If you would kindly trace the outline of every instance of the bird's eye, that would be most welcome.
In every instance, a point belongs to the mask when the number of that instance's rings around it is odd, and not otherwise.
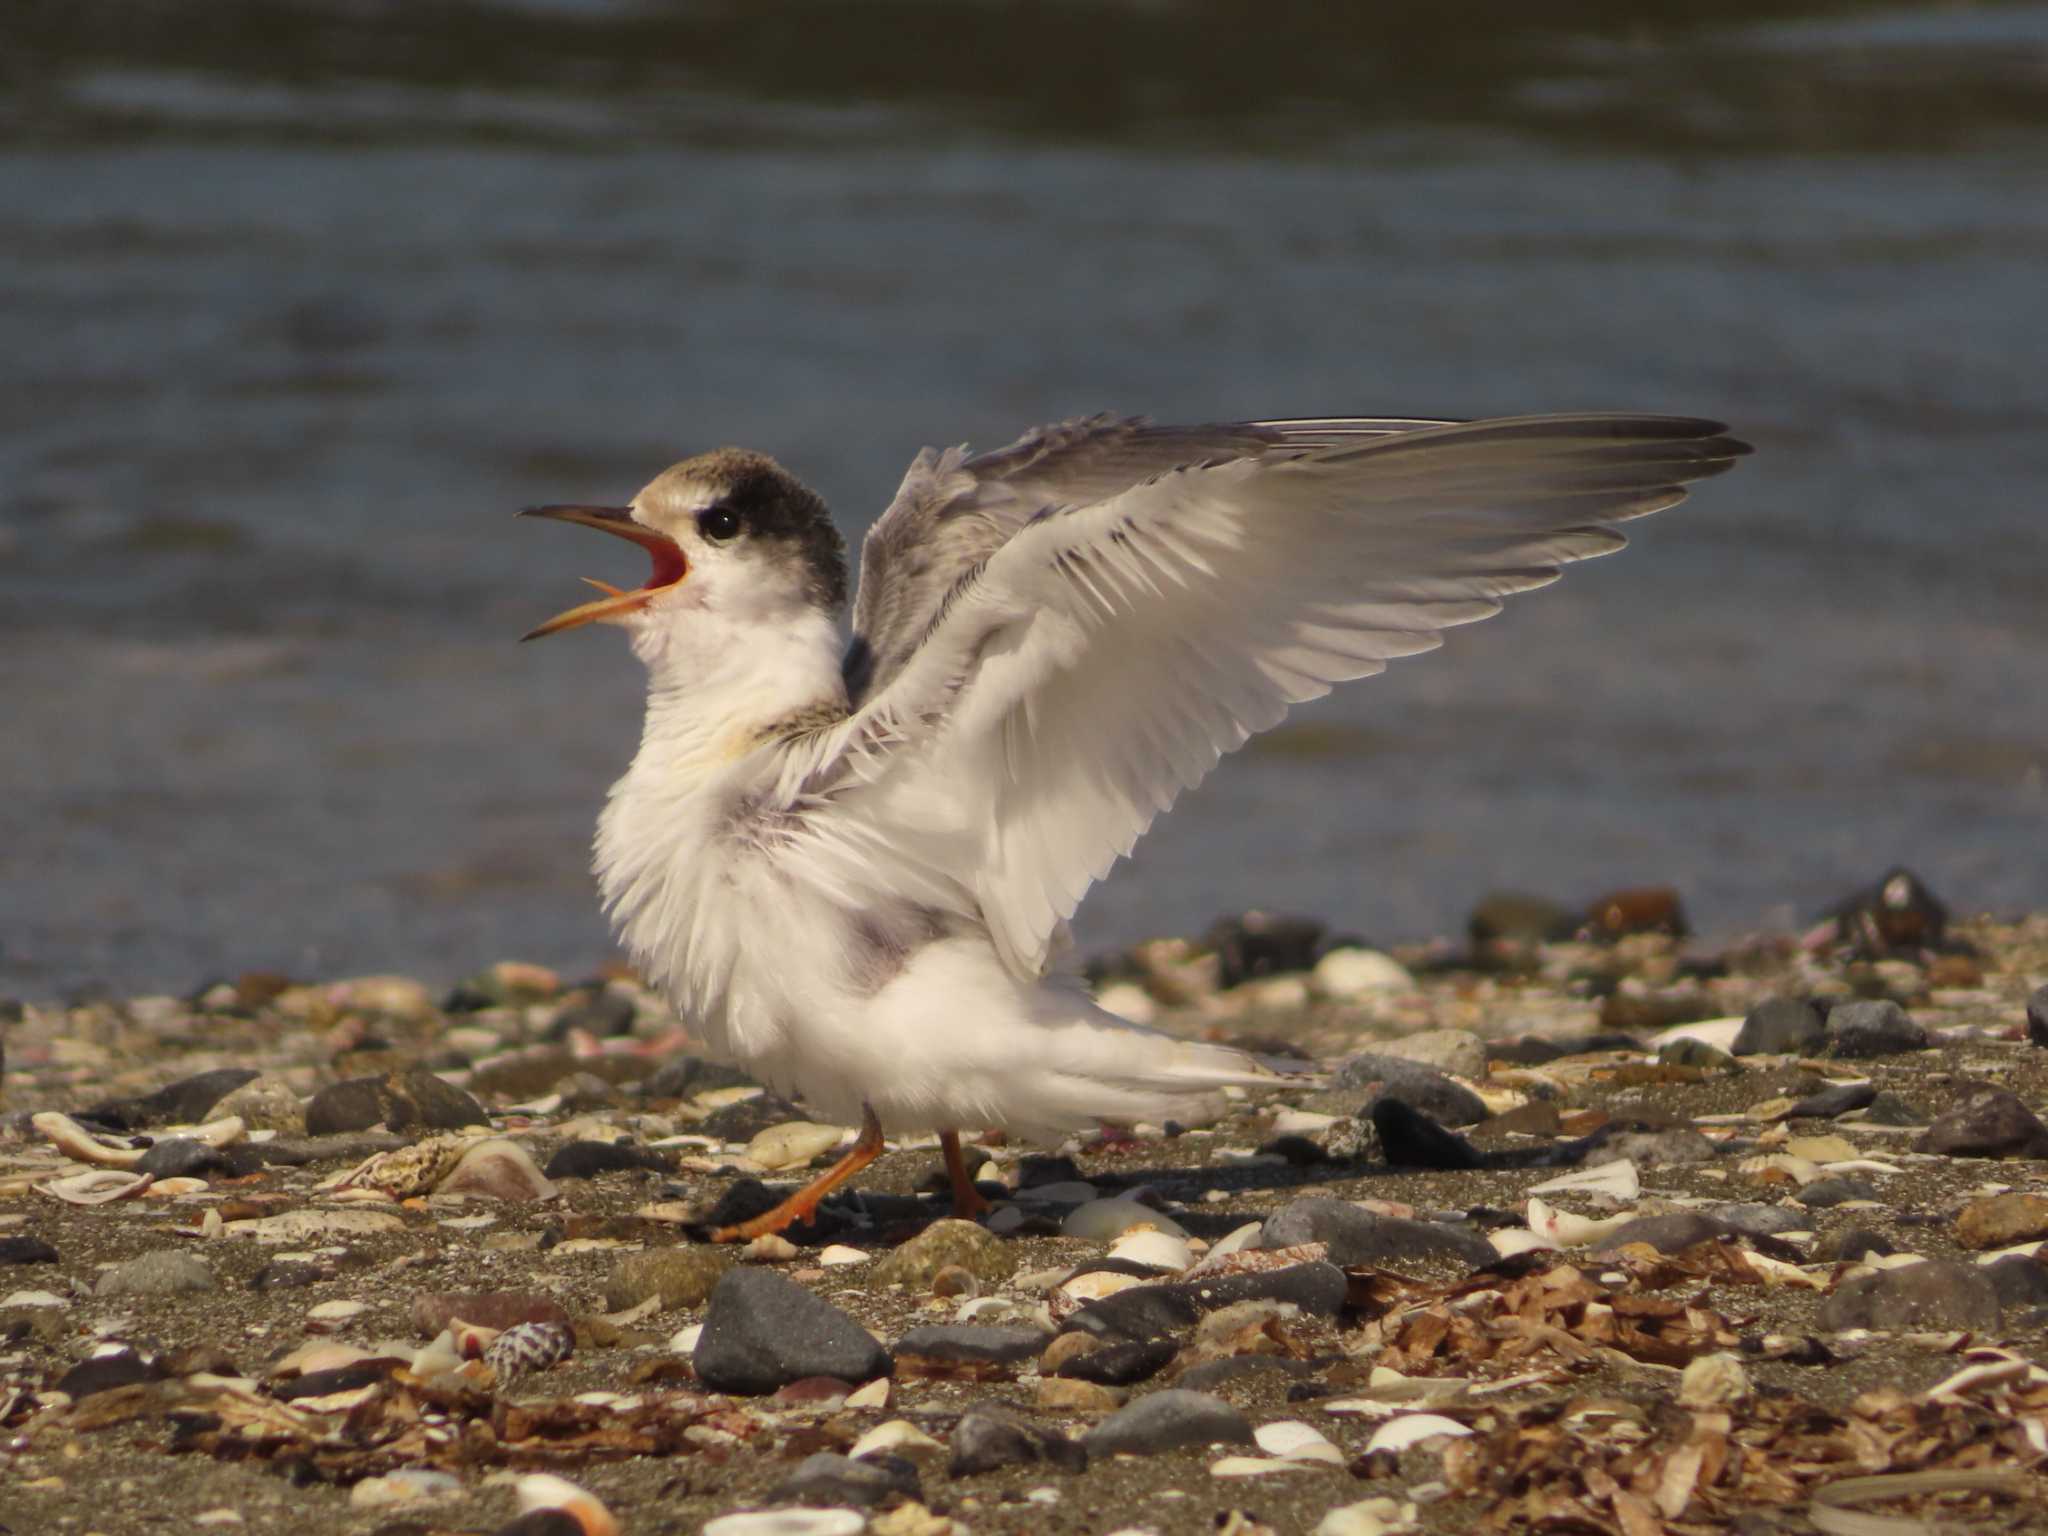
[[[736,537],[741,531],[742,521],[738,512],[726,505],[713,505],[698,514],[697,523],[698,532],[709,541],[721,543]]]

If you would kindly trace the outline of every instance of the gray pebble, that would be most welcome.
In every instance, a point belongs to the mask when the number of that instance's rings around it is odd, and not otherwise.
[[[1242,1444],[1254,1441],[1250,1423],[1234,1406],[1206,1393],[1169,1388],[1140,1398],[1109,1416],[1085,1435],[1082,1441],[1092,1456],[1125,1453],[1145,1455],[1218,1443]]]
[[[217,1283],[209,1267],[195,1255],[181,1250],[160,1250],[129,1261],[101,1275],[94,1292],[100,1297],[163,1295],[217,1290]]]

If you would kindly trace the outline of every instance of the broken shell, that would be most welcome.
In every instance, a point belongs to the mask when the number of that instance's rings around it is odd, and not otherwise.
[[[515,1490],[520,1513],[525,1514],[538,1510],[557,1509],[569,1514],[581,1526],[585,1536],[618,1536],[617,1522],[605,1505],[585,1490],[563,1478],[549,1474],[531,1474],[520,1479]]]
[[[107,1167],[128,1168],[140,1161],[147,1149],[124,1145],[115,1145],[97,1138],[69,1116],[56,1112],[40,1112],[31,1117],[33,1127],[67,1155],[75,1160]]]
[[[1185,1238],[1150,1228],[1127,1229],[1108,1250],[1108,1257],[1178,1273],[1187,1269],[1193,1260],[1193,1255]]]
[[[507,1138],[497,1137],[474,1141],[435,1187],[436,1194],[475,1194],[513,1202],[539,1201],[554,1198],[558,1192],[522,1147]]]
[[[1462,1422],[1437,1414],[1419,1413],[1400,1416],[1381,1425],[1368,1440],[1365,1449],[1367,1453],[1384,1450],[1398,1453],[1432,1438],[1440,1436],[1467,1437],[1474,1432]]]
[[[1315,1461],[1340,1466],[1345,1464],[1344,1454],[1335,1444],[1311,1426],[1299,1421],[1276,1421],[1259,1426],[1254,1432],[1256,1442],[1268,1455],[1291,1461]]]
[[[895,1419],[877,1426],[860,1437],[846,1453],[851,1460],[879,1454],[888,1454],[913,1458],[943,1454],[946,1449],[945,1444],[919,1429],[907,1420]]]
[[[103,1168],[55,1179],[36,1186],[37,1191],[67,1203],[84,1206],[103,1204],[137,1195],[150,1188],[153,1182],[152,1176],[111,1168]]]

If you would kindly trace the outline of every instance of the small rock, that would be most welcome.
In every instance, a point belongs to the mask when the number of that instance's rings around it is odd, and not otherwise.
[[[1091,1456],[1118,1454],[1149,1455],[1194,1446],[1255,1443],[1251,1424],[1234,1406],[1206,1393],[1168,1388],[1139,1398],[1091,1429],[1082,1442]]]
[[[432,1339],[458,1320],[500,1332],[529,1322],[568,1326],[570,1317],[558,1301],[538,1293],[502,1292],[469,1292],[419,1293],[411,1303],[411,1320],[419,1336]]]
[[[701,1536],[859,1536],[868,1523],[859,1511],[847,1509],[787,1509],[742,1512],[713,1518],[703,1526]]]
[[[1237,917],[1218,919],[1204,936],[1201,947],[1216,954],[1219,964],[1218,985],[1226,990],[1248,981],[1268,976],[1312,971],[1326,926],[1314,918],[1283,916],[1254,910]]]
[[[258,1076],[256,1070],[243,1068],[222,1068],[181,1079],[151,1093],[136,1098],[107,1101],[84,1112],[79,1119],[124,1130],[135,1130],[161,1124],[194,1124],[207,1120],[222,1098]]]
[[[1731,1047],[1732,1054],[1738,1057],[1757,1055],[1813,1055],[1826,1043],[1827,1030],[1819,1012],[1811,1003],[1794,998],[1774,997],[1760,1004],[1747,1015]]]
[[[869,1272],[870,1283],[877,1287],[897,1285],[922,1293],[928,1291],[941,1270],[958,1265],[986,1284],[999,1283],[1014,1274],[1020,1261],[1016,1253],[996,1236],[970,1220],[946,1219],[936,1222],[879,1260]]]
[[[1466,1030],[1445,1028],[1425,1031],[1382,1043],[1378,1054],[1420,1064],[1457,1077],[1483,1078],[1487,1073],[1485,1045],[1475,1033]]]
[[[1606,1250],[1617,1250],[1632,1244],[1646,1244],[1661,1253],[1677,1253],[1696,1244],[1732,1234],[1733,1229],[1725,1222],[1697,1212],[1676,1212],[1638,1218],[1615,1230],[1600,1246]]]
[[[527,1203],[555,1198],[560,1191],[546,1178],[523,1147],[510,1139],[493,1137],[475,1142],[434,1189],[437,1194],[466,1194],[484,1196],[512,1203]]]
[[[1815,1245],[1812,1256],[1817,1263],[1854,1263],[1867,1257],[1888,1255],[1896,1251],[1894,1245],[1883,1235],[1867,1228],[1852,1227],[1822,1237]]]
[[[1311,988],[1327,998],[1348,1000],[1379,993],[1400,993],[1415,990],[1414,978],[1399,962],[1375,950],[1348,946],[1331,949],[1316,962],[1311,978]]]
[[[1957,1107],[1940,1116],[1916,1142],[1916,1150],[1961,1157],[2048,1157],[2048,1128],[2013,1092],[1993,1088],[1978,1090]]]
[[[213,1108],[213,1114],[239,1117],[250,1130],[270,1130],[285,1136],[299,1136],[305,1133],[302,1099],[283,1078],[272,1075],[258,1075],[225,1095]]]
[[[1079,1472],[1085,1468],[1088,1453],[1083,1446],[1052,1429],[1033,1423],[1012,1411],[984,1401],[971,1406],[956,1423],[950,1438],[951,1458],[948,1471],[953,1477],[971,1476],[1006,1466],[1044,1462],[1066,1471]]]
[[[2004,1308],[2013,1311],[2048,1305],[2048,1265],[2039,1255],[2009,1255],[1983,1268]]]
[[[1188,1286],[1140,1284],[1090,1302],[1071,1314],[1062,1324],[1062,1332],[1083,1332],[1107,1339],[1140,1340],[1170,1336],[1198,1321],[1202,1310]]]
[[[1311,1242],[1328,1244],[1328,1263],[1341,1267],[1357,1265],[1380,1266],[1447,1259],[1476,1269],[1490,1264],[1497,1258],[1490,1244],[1478,1235],[1437,1224],[1376,1215],[1346,1201],[1328,1197],[1312,1197],[1295,1201],[1267,1218],[1261,1233],[1261,1247],[1274,1250]]]
[[[246,1143],[219,1147],[190,1138],[172,1137],[156,1141],[132,1167],[132,1171],[147,1174],[158,1180],[183,1177],[205,1177],[213,1173],[232,1178],[244,1177],[259,1172],[266,1164],[260,1148]]]
[[[1924,1028],[1913,1021],[1897,1003],[1887,1000],[1840,1003],[1831,1010],[1825,1023],[1832,1056],[1840,1058],[1871,1058],[1927,1049],[1932,1043]]]
[[[1723,1150],[1698,1131],[1685,1126],[1657,1131],[1615,1133],[1603,1138],[1600,1145],[1603,1156],[1624,1158],[1640,1169],[1684,1166],[1712,1161]]]
[[[1580,938],[1608,944],[1636,934],[1660,934],[1682,938],[1691,932],[1678,893],[1670,887],[1635,887],[1610,893],[1591,903],[1578,930]]]
[[[718,1106],[693,1128],[698,1132],[731,1143],[748,1143],[757,1135],[777,1125],[802,1119],[802,1112],[798,1107],[775,1093],[764,1092]]]
[[[43,1240],[32,1235],[18,1234],[0,1237],[0,1266],[21,1264],[52,1263],[59,1261],[59,1251]]]
[[[1354,1113],[1364,1115],[1380,1097],[1396,1098],[1447,1126],[1475,1125],[1489,1116],[1486,1106],[1476,1093],[1425,1063],[1387,1052],[1367,1052],[1351,1056],[1337,1066],[1331,1077],[1331,1095],[1350,1090],[1370,1090],[1369,1095],[1351,1107]]]
[[[216,1290],[217,1282],[206,1263],[191,1253],[179,1250],[160,1250],[129,1261],[103,1273],[95,1287],[95,1296],[155,1296]]]
[[[875,1508],[896,1495],[916,1500],[921,1496],[921,1480],[913,1463],[893,1455],[875,1453],[861,1459],[820,1451],[805,1458],[794,1471],[769,1493],[769,1500],[830,1507]]]
[[[834,1376],[852,1383],[890,1374],[890,1358],[881,1345],[847,1314],[774,1271],[749,1266],[729,1269],[714,1288],[693,1359],[697,1377],[713,1390],[759,1396],[808,1376]]]
[[[579,1140],[562,1145],[550,1158],[543,1172],[547,1179],[579,1178],[586,1179],[617,1171],[647,1171],[666,1172],[671,1164],[659,1151],[623,1142]]]
[[[1803,1187],[1793,1198],[1808,1209],[1824,1209],[1852,1201],[1878,1201],[1882,1199],[1880,1192],[1869,1180],[1847,1175],[1821,1178]]]
[[[1388,1496],[1378,1496],[1329,1509],[1315,1528],[1313,1536],[1388,1536],[1417,1529],[1417,1505],[1413,1502],[1404,1502]]]
[[[637,1019],[637,1004],[629,992],[606,986],[578,1000],[566,1001],[546,1031],[546,1039],[555,1042],[565,1041],[573,1034],[584,1033],[599,1039],[622,1037],[631,1034]]]
[[[94,1354],[72,1366],[55,1383],[56,1390],[63,1392],[76,1401],[98,1393],[147,1382],[165,1379],[168,1373],[158,1360],[145,1357],[126,1345]]]
[[[1704,1040],[1688,1036],[1669,1041],[1657,1050],[1656,1059],[1659,1063],[1720,1073],[1740,1070],[1736,1065],[1733,1055]]]
[[[1497,891],[1486,894],[1467,917],[1467,932],[1475,945],[1528,947],[1570,939],[1578,926],[1578,914],[1562,904],[1543,897],[1512,891]]]
[[[1901,1095],[1889,1090],[1879,1090],[1868,1107],[1863,1118],[1867,1124],[1897,1127],[1923,1126],[1929,1124],[1929,1116]]]
[[[1015,1364],[1036,1357],[1047,1345],[1051,1336],[1039,1329],[967,1324],[943,1324],[912,1328],[901,1337],[892,1351],[898,1359],[913,1358],[934,1362]]]
[[[387,1474],[363,1478],[350,1488],[349,1503],[353,1509],[379,1509],[433,1502],[454,1497],[462,1492],[462,1481],[452,1474],[420,1468],[404,1468]]]
[[[405,1072],[346,1080],[323,1089],[305,1106],[304,1117],[308,1135],[321,1136],[364,1130],[379,1124],[395,1132],[420,1129],[447,1130],[488,1123],[486,1113],[473,1097],[427,1071],[417,1069]]]
[[[1823,1302],[1816,1317],[1817,1327],[1829,1332],[1857,1329],[1916,1331],[1951,1329],[1994,1330],[2000,1324],[2001,1308],[1996,1288],[1980,1268],[1943,1261],[1930,1261],[1851,1278]]]
[[[711,1244],[660,1249],[626,1256],[617,1262],[606,1282],[603,1301],[608,1312],[623,1312],[653,1296],[661,1297],[661,1310],[695,1307],[706,1301],[735,1261],[728,1250]]]
[[[1822,941],[1847,945],[1863,958],[1876,959],[1940,947],[1946,935],[1947,908],[1910,869],[1895,866],[1873,885],[1854,893],[1827,912]]]
[[[2026,1005],[2027,1039],[2035,1046],[2048,1047],[2048,985],[2043,985],[2031,994]]]
[[[1975,1201],[1963,1209],[1956,1221],[1957,1240],[1962,1247],[1975,1250],[1997,1249],[2048,1236],[2048,1198],[2026,1193],[2010,1193]]]
[[[1034,1384],[1034,1405],[1044,1411],[1098,1416],[1112,1412],[1123,1404],[1127,1394],[1117,1388],[1071,1377],[1044,1377]]]
[[[1875,1083],[1867,1082],[1830,1085],[1794,1103],[1785,1113],[1785,1119],[1827,1119],[1870,1106],[1879,1095]]]
[[[1148,1340],[1108,1341],[1093,1349],[1069,1353],[1051,1368],[1049,1374],[1061,1378],[1083,1381],[1106,1387],[1125,1387],[1149,1380],[1172,1362],[1178,1351],[1174,1340],[1163,1338]],[[1067,1334],[1062,1339],[1085,1338],[1083,1334]]]
[[[759,1086],[745,1072],[730,1064],[695,1055],[682,1055],[670,1059],[644,1083],[642,1092],[648,1099],[689,1099],[713,1090],[725,1088]]]
[[[1751,1236],[1770,1236],[1789,1231],[1804,1230],[1810,1227],[1812,1219],[1799,1211],[1776,1204],[1753,1202],[1716,1203],[1705,1209],[1704,1214],[1715,1221],[1723,1224],[1728,1231]]]

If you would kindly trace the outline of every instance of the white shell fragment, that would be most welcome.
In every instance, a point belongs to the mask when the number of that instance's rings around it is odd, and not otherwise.
[[[701,1536],[859,1536],[867,1522],[860,1512],[848,1509],[817,1509],[789,1508],[784,1509],[738,1513],[713,1519],[703,1526]]]
[[[1418,1521],[1418,1505],[1385,1496],[1378,1496],[1329,1510],[1315,1528],[1314,1536],[1388,1536],[1392,1532],[1413,1529]]]
[[[1096,1241],[1112,1241],[1133,1227],[1149,1226],[1159,1231],[1182,1237],[1187,1235],[1185,1229],[1166,1215],[1132,1198],[1110,1198],[1089,1201],[1070,1212],[1062,1224],[1062,1235]]]
[[[942,1454],[946,1449],[944,1443],[925,1433],[907,1420],[894,1419],[877,1426],[860,1437],[847,1452],[851,1460],[879,1454],[905,1456],[913,1459]]]
[[[1209,1469],[1212,1475],[1218,1477],[1246,1477],[1309,1470],[1311,1462],[1238,1455],[1226,1457],[1212,1464]]]
[[[1427,1440],[1440,1436],[1463,1437],[1473,1433],[1470,1428],[1456,1420],[1437,1414],[1420,1413],[1404,1415],[1390,1420],[1376,1429],[1365,1446],[1366,1453],[1381,1451],[1402,1452]]]
[[[71,1117],[54,1111],[37,1113],[30,1118],[32,1126],[69,1157],[75,1160],[107,1167],[127,1168],[140,1161],[146,1152],[146,1148],[112,1144],[96,1137]]]
[[[1268,1455],[1291,1461],[1311,1461],[1343,1466],[1346,1460],[1341,1449],[1310,1425],[1299,1421],[1276,1421],[1258,1427],[1254,1432],[1256,1442]]]
[[[807,1166],[815,1158],[840,1146],[850,1135],[846,1128],[801,1121],[793,1121],[767,1128],[753,1137],[746,1148],[746,1156],[764,1170],[775,1172]]]
[[[1531,1186],[1527,1192],[1532,1195],[1558,1193],[1570,1191],[1605,1194],[1619,1201],[1635,1200],[1641,1193],[1641,1181],[1634,1163],[1624,1158],[1576,1170]]]
[[[592,1494],[566,1479],[549,1474],[530,1474],[519,1479],[515,1491],[519,1512],[523,1514],[545,1509],[560,1509],[575,1518],[586,1536],[617,1536],[619,1528],[615,1518],[606,1506]]]
[[[110,1167],[104,1167],[62,1177],[34,1186],[37,1192],[70,1204],[85,1206],[104,1204],[138,1195],[149,1189],[153,1183],[152,1176]]]
[[[1177,1272],[1186,1270],[1193,1261],[1193,1254],[1186,1239],[1163,1231],[1135,1228],[1125,1232],[1108,1250],[1108,1257]]]

